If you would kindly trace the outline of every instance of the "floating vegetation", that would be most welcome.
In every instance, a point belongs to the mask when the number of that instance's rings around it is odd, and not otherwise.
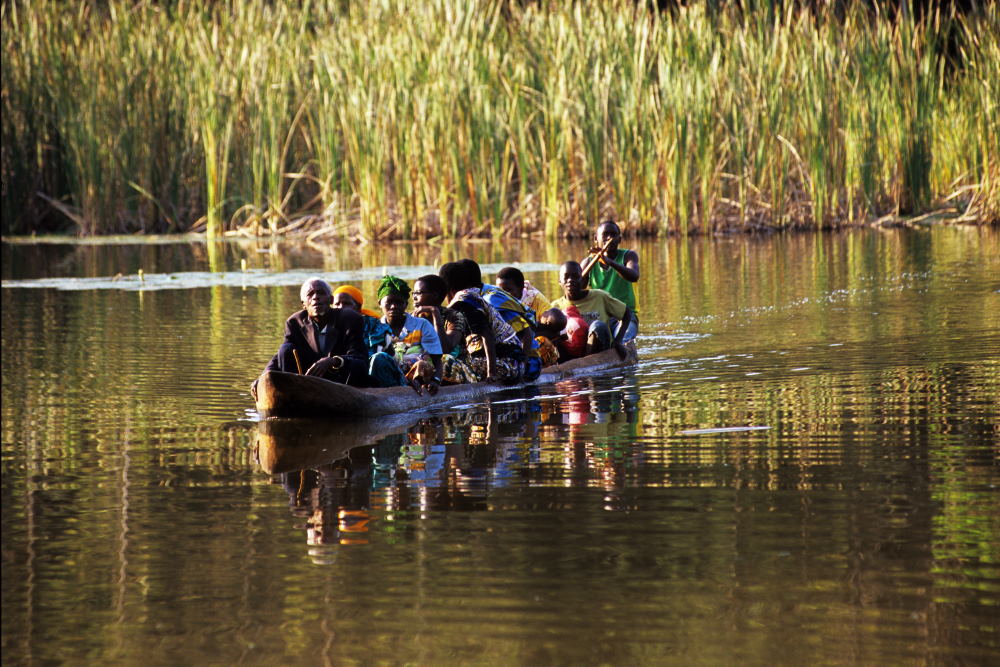
[[[470,0],[269,2],[83,3],[17,0],[2,4],[2,128],[3,224],[5,234],[73,228],[78,235],[206,230],[212,235],[306,233],[314,240],[586,234],[595,220],[612,214],[634,233],[687,233],[831,226],[933,213],[943,219],[985,223],[1000,219],[1000,7],[991,2],[965,14],[950,10],[888,18],[860,3],[827,3],[813,10],[782,2],[744,13],[733,3],[713,12],[703,2],[660,13],[632,0],[601,3],[518,3]]]

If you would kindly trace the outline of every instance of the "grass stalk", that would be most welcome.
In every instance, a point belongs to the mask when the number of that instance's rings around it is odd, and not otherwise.
[[[354,3],[279,0],[264,4],[193,0],[168,6],[112,0],[101,4],[16,0],[1,6],[2,42],[3,232],[53,229],[71,222],[80,234],[184,230],[203,217],[211,234],[222,235],[240,226],[256,233],[277,233],[305,215],[345,236],[376,238],[519,234],[526,231],[552,236],[587,234],[597,220],[613,215],[635,232],[708,233],[729,228],[835,227],[900,212],[917,214],[943,206],[955,207],[965,219],[996,221],[1000,215],[1000,111],[1000,9],[992,2],[965,13],[943,8],[922,18],[877,16],[859,3],[812,12],[789,2],[755,11],[695,4],[662,14],[627,0],[604,3],[504,3],[493,0]]]

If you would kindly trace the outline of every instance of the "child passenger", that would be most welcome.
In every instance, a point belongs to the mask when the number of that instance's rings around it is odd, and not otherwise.
[[[624,359],[625,353],[623,344],[635,337],[636,325],[635,317],[631,309],[621,301],[601,289],[586,289],[580,263],[573,261],[562,264],[559,277],[564,296],[556,300],[553,305],[566,312],[572,307],[579,311],[579,315],[588,323],[588,331],[586,353],[590,354],[614,347]]]
[[[517,268],[512,266],[501,269],[497,274],[497,286],[517,298],[525,308],[533,313],[536,319],[546,310],[551,307],[550,301],[524,277],[523,273]]]
[[[565,330],[568,322],[566,314],[558,308],[549,308],[538,315],[538,325],[536,329],[536,341],[538,345],[538,353],[544,367],[553,365],[564,359],[568,359],[572,357],[560,353],[560,347],[566,339]]]

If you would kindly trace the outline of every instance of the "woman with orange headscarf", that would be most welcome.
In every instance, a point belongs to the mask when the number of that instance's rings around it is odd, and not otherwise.
[[[334,297],[333,306],[338,308],[338,296],[342,307],[353,309],[368,317],[381,318],[381,314],[363,307],[363,295],[359,289],[351,285],[341,285],[335,289],[333,293]]]
[[[391,327],[381,320],[381,315],[363,307],[363,295],[359,289],[351,285],[342,285],[333,290],[333,308],[345,308],[360,312],[364,321],[363,336],[369,355],[369,384],[375,387],[406,386],[408,382],[393,357],[393,339]]]

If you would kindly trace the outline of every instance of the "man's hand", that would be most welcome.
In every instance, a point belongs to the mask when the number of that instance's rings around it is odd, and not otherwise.
[[[410,386],[415,390],[417,394],[424,394],[425,392],[431,396],[436,395],[440,387],[440,383],[437,378],[433,378],[424,382],[422,382],[419,378],[415,378],[409,381]]]
[[[305,373],[307,375],[322,377],[326,375],[331,370],[335,370],[341,368],[345,362],[341,356],[333,356],[321,359],[312,365]]]
[[[606,252],[615,239],[613,236],[601,247],[597,247],[591,248],[589,255],[581,266],[582,271],[581,276],[586,279],[594,266],[599,262],[605,265],[607,257]]]

